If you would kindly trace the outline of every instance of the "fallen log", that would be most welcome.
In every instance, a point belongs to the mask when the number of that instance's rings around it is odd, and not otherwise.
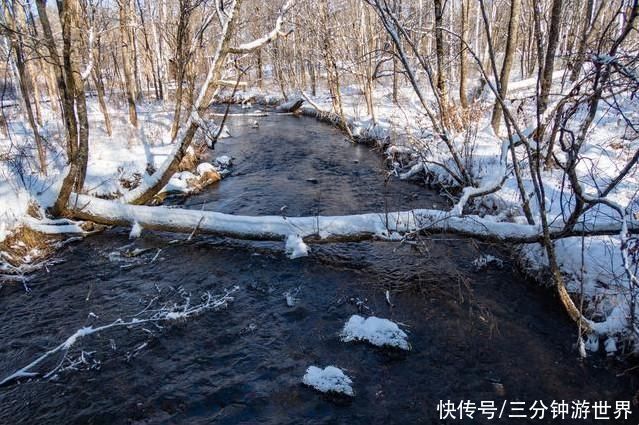
[[[432,234],[443,233],[462,235],[486,241],[521,243],[542,242],[543,235],[539,226],[506,222],[497,222],[488,217],[472,215],[454,216],[448,211],[429,209],[420,209],[383,213],[369,213],[352,215],[291,217],[279,216],[242,216],[209,211],[191,210],[158,206],[131,205],[112,200],[106,200],[84,195],[73,194],[69,202],[69,213],[75,218],[110,225],[132,225],[136,223],[147,229],[185,233],[191,233],[195,227],[201,233],[251,240],[283,240],[292,235],[296,235],[308,242],[350,241],[371,239],[400,240],[402,236],[424,233]],[[581,235],[584,231],[587,235],[608,235],[619,234],[622,223],[608,222],[585,228],[577,226],[570,233],[554,227],[551,232],[552,239]],[[628,223],[630,233],[639,233],[639,221],[634,220]]]
[[[291,113],[297,111],[303,104],[305,100],[301,98],[297,98],[289,101],[282,104],[276,108],[276,111],[282,113]]]

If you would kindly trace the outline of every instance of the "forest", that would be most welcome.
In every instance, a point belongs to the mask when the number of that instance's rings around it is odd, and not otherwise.
[[[29,423],[330,423],[334,415],[349,423],[415,423],[437,419],[473,423],[464,401],[492,400],[498,407],[514,400],[547,400],[547,419],[595,419],[556,404],[564,400],[610,401],[610,418],[624,424],[638,407],[639,291],[639,0],[26,0],[2,0],[0,19],[0,297],[3,322],[0,374],[1,419]],[[465,382],[454,386],[446,376]]]

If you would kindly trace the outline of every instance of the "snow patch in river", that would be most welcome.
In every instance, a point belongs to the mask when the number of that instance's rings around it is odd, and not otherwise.
[[[289,258],[293,259],[307,256],[310,249],[304,242],[302,238],[298,235],[294,234],[290,234],[286,239],[285,248],[286,253]]]
[[[352,386],[352,380],[339,368],[332,366],[327,366],[323,369],[315,366],[309,366],[303,378],[303,383],[314,388],[319,391],[325,393],[333,392],[343,394],[350,396],[354,396],[354,392]]]
[[[142,227],[138,222],[135,222],[131,229],[130,233],[129,234],[129,239],[136,239],[140,237],[143,228]]]
[[[380,347],[385,346],[396,347],[405,350],[410,350],[410,346],[407,340],[407,334],[399,328],[397,324],[389,320],[372,316],[366,319],[358,315],[353,315],[344,326],[340,335],[342,341],[346,342],[355,341],[365,341]]]

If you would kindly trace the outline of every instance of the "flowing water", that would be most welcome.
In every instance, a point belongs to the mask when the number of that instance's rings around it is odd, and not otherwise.
[[[147,233],[130,245],[127,229],[113,229],[65,248],[57,255],[61,263],[35,274],[27,294],[20,286],[5,286],[0,293],[0,374],[8,375],[61,342],[82,326],[103,324],[138,314],[149,305],[181,303],[188,295],[194,304],[205,291],[217,294],[237,284],[240,288],[227,308],[176,322],[103,332],[78,341],[54,379],[37,379],[0,387],[0,423],[74,424],[345,423],[439,423],[438,400],[510,401],[557,400],[630,400],[634,394],[631,377],[620,377],[598,357],[579,363],[574,348],[575,330],[548,289],[541,289],[518,273],[505,253],[490,246],[448,236],[425,238],[415,243],[367,242],[312,245],[310,257],[291,260],[284,255],[283,243],[237,241],[210,237]],[[434,191],[388,177],[379,155],[366,146],[349,144],[337,130],[308,118],[272,115],[264,118],[232,118],[229,124],[233,137],[219,141],[215,153],[234,157],[233,175],[200,194],[180,201],[184,207],[250,215],[267,214],[302,215],[355,213],[419,207],[445,207],[445,203]],[[408,332],[412,350],[406,353],[339,341],[339,330],[352,314],[375,315],[395,320]],[[300,383],[307,366],[336,365],[353,378],[356,397],[349,399],[321,394]],[[503,268],[490,267],[477,273],[471,261],[484,252],[494,254],[504,261]],[[61,359],[55,356],[35,370],[47,372]],[[285,294],[295,293],[296,303],[289,307]],[[149,249],[136,256],[126,256],[133,248]],[[472,423],[490,423],[477,413]],[[547,416],[532,423],[552,423]]]

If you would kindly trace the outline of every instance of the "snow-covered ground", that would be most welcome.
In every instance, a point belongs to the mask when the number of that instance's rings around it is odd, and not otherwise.
[[[90,129],[88,166],[85,187],[88,194],[100,197],[117,197],[126,193],[150,171],[158,168],[172,151],[174,145],[169,138],[173,112],[171,105],[149,102],[137,106],[139,123],[137,128],[130,125],[124,106],[112,104],[109,111],[112,122],[113,132],[111,136],[107,135],[102,114],[95,99],[88,99]],[[27,213],[30,204],[45,208],[55,201],[61,176],[65,171],[61,123],[49,109],[43,108],[43,123],[41,132],[47,141],[48,155],[47,177],[38,175],[35,151],[32,141],[32,132],[16,108],[6,108],[11,135],[7,137],[0,136],[0,198],[0,242],[6,238],[12,230],[29,220]],[[194,173],[187,171],[176,173],[163,190],[171,192],[189,192],[200,177],[223,172],[230,164],[229,158],[221,158],[219,164],[200,163]]]

